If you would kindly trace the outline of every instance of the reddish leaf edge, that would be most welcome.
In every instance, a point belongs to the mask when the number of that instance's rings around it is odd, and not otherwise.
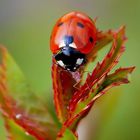
[[[114,73],[104,76],[107,78],[104,78],[103,82],[102,80],[102,83],[100,83],[100,86],[98,85],[99,87],[103,85],[101,84],[105,84],[104,83],[105,82],[110,78],[112,78],[117,75],[121,73],[125,72],[125,76],[117,81],[107,85],[101,90],[101,88],[98,92],[97,90],[97,93],[92,100],[88,103],[86,107],[82,109],[82,111],[77,114],[76,115],[72,117],[64,123],[61,129],[58,134],[58,137],[62,137],[65,132],[66,129],[69,128],[70,128],[70,129],[77,138],[78,138],[78,136],[75,130],[71,129],[71,126],[74,121],[81,116],[84,115],[84,116],[87,115],[87,114],[90,110],[94,104],[96,100],[106,93],[107,93],[107,91],[113,87],[123,85],[121,84],[126,84],[130,82],[129,77],[130,74],[134,71],[135,67],[134,65],[133,67],[121,68],[117,69]],[[79,120],[78,121],[79,123]]]

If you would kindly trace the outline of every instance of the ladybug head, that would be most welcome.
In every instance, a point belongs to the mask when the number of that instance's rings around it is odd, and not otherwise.
[[[93,21],[87,16],[84,14],[77,12],[72,12],[68,14],[67,14],[60,18],[54,27],[53,31],[51,36],[50,47],[51,50],[54,55],[54,57],[59,65],[64,68],[68,70],[73,71],[77,70],[78,68],[86,62],[86,55],[91,52],[91,51],[94,47],[96,42],[96,28]]]
[[[63,46],[57,54],[54,54],[54,57],[56,61],[58,64],[59,65],[65,69],[69,71],[75,72],[73,71],[75,71],[82,65],[86,62],[85,56],[86,55],[81,53],[81,52],[74,48],[70,46],[73,42],[73,37],[71,36],[65,36],[65,41],[64,39],[65,45],[66,46]]]

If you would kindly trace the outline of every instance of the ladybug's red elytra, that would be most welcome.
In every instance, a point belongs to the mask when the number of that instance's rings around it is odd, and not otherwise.
[[[95,45],[97,36],[96,38],[97,31],[94,23],[95,22],[86,15],[82,13],[78,12],[72,12],[65,15],[58,20],[53,29],[50,42],[50,48],[52,52],[57,64],[66,70],[74,72],[75,71],[82,65],[86,62],[86,55],[89,54]]]

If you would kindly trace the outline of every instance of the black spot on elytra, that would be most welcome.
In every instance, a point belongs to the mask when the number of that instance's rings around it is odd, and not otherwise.
[[[84,28],[84,25],[82,23],[78,22],[77,21],[77,26],[81,28]]]
[[[89,40],[92,44],[93,42],[93,38],[91,37],[90,36]]]

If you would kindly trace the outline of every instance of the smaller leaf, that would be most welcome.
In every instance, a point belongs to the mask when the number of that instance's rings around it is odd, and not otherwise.
[[[83,117],[83,116],[87,115],[87,114],[96,100],[109,90],[111,87],[118,86],[122,84],[127,84],[129,81],[129,77],[132,72],[133,71],[135,67],[131,67],[127,68],[121,68],[115,71],[115,73],[105,76],[105,78],[104,78],[99,82],[101,83],[97,83],[93,91],[90,92],[89,97],[88,96],[85,100],[81,100],[77,106],[82,105],[80,104],[84,104],[82,106],[83,108],[80,107],[79,112],[76,112],[74,116],[71,116],[71,118],[65,122],[65,125],[68,127],[73,127],[71,126],[72,124],[74,129],[75,128],[77,124]]]

